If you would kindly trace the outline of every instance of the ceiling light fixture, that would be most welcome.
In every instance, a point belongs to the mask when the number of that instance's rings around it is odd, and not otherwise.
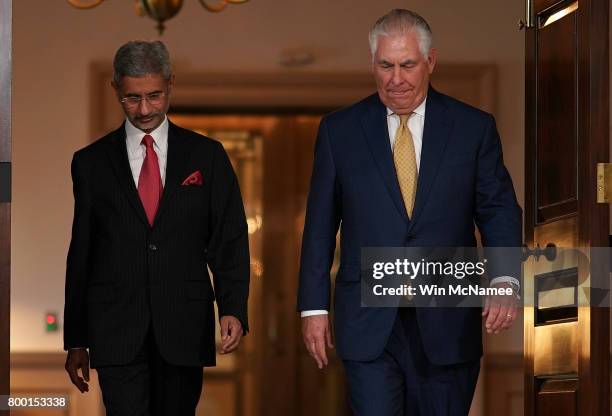
[[[136,0],[136,13],[140,16],[147,16],[157,21],[157,28],[161,36],[165,28],[164,22],[175,16],[180,10],[183,4],[183,0]],[[199,0],[200,4],[207,10],[211,12],[219,12],[225,9],[228,4],[237,4],[244,3],[249,0],[213,0],[212,4],[205,0]],[[106,0],[66,0],[71,5],[79,9],[91,9],[101,4]]]

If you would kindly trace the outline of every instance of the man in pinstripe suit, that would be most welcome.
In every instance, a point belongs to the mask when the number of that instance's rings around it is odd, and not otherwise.
[[[237,348],[241,338],[248,330],[247,303],[249,284],[249,260],[247,226],[238,183],[227,155],[220,143],[175,125],[166,118],[173,81],[168,53],[163,43],[135,41],[123,45],[115,54],[113,86],[126,117],[126,122],[117,129],[74,154],[71,168],[75,203],[72,237],[67,259],[64,325],[64,348],[68,351],[66,369],[72,381],[81,392],[88,391],[89,365],[97,370],[108,415],[194,415],[202,388],[202,367],[215,365],[215,315],[213,303],[216,298],[220,318],[222,342],[219,352],[228,354]],[[208,274],[208,266],[213,274],[214,292]]]

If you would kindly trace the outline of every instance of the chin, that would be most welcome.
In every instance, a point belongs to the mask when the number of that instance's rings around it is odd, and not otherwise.
[[[143,123],[137,122],[138,123],[133,123],[136,127],[142,130],[152,130],[156,128],[156,127],[162,123],[158,120],[153,120],[147,123]]]
[[[400,102],[392,102],[393,106],[396,110],[397,111],[406,110],[412,108],[412,101],[404,101]]]

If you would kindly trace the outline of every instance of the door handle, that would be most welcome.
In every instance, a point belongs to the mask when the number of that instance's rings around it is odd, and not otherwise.
[[[534,249],[529,249],[528,245],[523,245],[523,261],[528,260],[529,256],[533,256],[537,262],[539,260],[540,256],[544,256],[548,261],[553,261],[556,257],[557,252],[555,244],[551,243],[548,243],[545,248],[540,248],[539,242]]]

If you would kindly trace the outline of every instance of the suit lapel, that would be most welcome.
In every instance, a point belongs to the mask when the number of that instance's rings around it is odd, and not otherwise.
[[[149,224],[134,181],[127,155],[127,149],[125,128],[123,124],[121,127],[114,132],[107,149],[107,153],[120,185],[139,218],[149,227]]]
[[[161,216],[167,207],[171,199],[177,188],[185,177],[190,154],[191,146],[189,142],[185,138],[181,136],[180,131],[177,126],[169,121],[168,138],[168,148],[166,168],[166,175],[164,187],[159,207],[155,219],[154,224],[158,222]]]
[[[419,175],[411,228],[418,219],[423,210],[429,194],[429,192],[438,172],[440,162],[443,157],[445,149],[449,139],[452,128],[452,120],[447,113],[447,108],[440,94],[430,87],[427,98],[424,129],[423,133]]]
[[[371,152],[375,160],[381,175],[389,193],[396,207],[404,219],[408,222],[408,218],[397,179],[390,143],[388,131],[386,108],[379,98],[378,94],[374,94],[367,100],[364,114],[361,118],[361,123]]]

